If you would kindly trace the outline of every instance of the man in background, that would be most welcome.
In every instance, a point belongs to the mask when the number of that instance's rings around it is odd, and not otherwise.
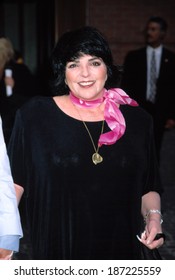
[[[172,128],[175,126],[175,53],[164,47],[163,43],[167,30],[167,23],[163,18],[155,16],[149,19],[146,25],[145,32],[145,37],[146,43],[145,47],[135,50],[130,51],[126,56],[124,62],[124,73],[121,87],[133,98],[138,102],[141,107],[142,107],[153,116],[154,123],[155,139],[158,160],[159,160],[162,141],[164,130]]]

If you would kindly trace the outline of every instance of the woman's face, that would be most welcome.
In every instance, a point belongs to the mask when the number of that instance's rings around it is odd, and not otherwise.
[[[87,100],[91,100],[96,99],[102,96],[104,87],[107,77],[107,68],[105,64],[102,59],[94,56],[88,55],[84,55],[72,61],[67,63],[65,73],[65,81],[69,88],[73,93],[73,94],[79,98]]]

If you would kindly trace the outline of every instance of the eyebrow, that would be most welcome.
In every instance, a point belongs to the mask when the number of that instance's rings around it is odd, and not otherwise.
[[[89,61],[97,60],[96,59],[102,60],[102,58],[94,56],[94,58],[93,56],[90,60],[89,58]]]

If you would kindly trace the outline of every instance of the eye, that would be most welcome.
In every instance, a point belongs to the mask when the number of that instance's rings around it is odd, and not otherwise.
[[[93,67],[94,66],[100,66],[101,65],[101,61],[96,61],[98,60],[92,62]]]
[[[76,62],[71,62],[67,64],[67,68],[74,68],[78,66]]]

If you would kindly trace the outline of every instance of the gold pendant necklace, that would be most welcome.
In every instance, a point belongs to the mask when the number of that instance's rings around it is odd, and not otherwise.
[[[96,149],[96,147],[93,140],[92,136],[85,122],[82,120],[83,123],[88,133],[92,143],[95,153],[93,153],[92,158],[93,163],[96,165],[99,163],[101,163],[103,161],[103,157],[99,154],[99,148],[100,148],[98,145]],[[101,131],[100,136],[103,132],[104,128],[104,121],[103,119]]]
[[[96,147],[91,134],[85,122],[85,120],[84,122],[78,110],[74,104],[73,104],[75,109],[77,112],[80,118],[84,125],[84,126],[88,133],[94,149],[95,153],[93,153],[92,158],[92,162],[96,165],[102,162],[103,161],[103,157],[99,154],[99,150],[100,146],[97,146],[97,149]],[[104,129],[104,119],[102,122],[102,126],[100,136],[103,133]]]

